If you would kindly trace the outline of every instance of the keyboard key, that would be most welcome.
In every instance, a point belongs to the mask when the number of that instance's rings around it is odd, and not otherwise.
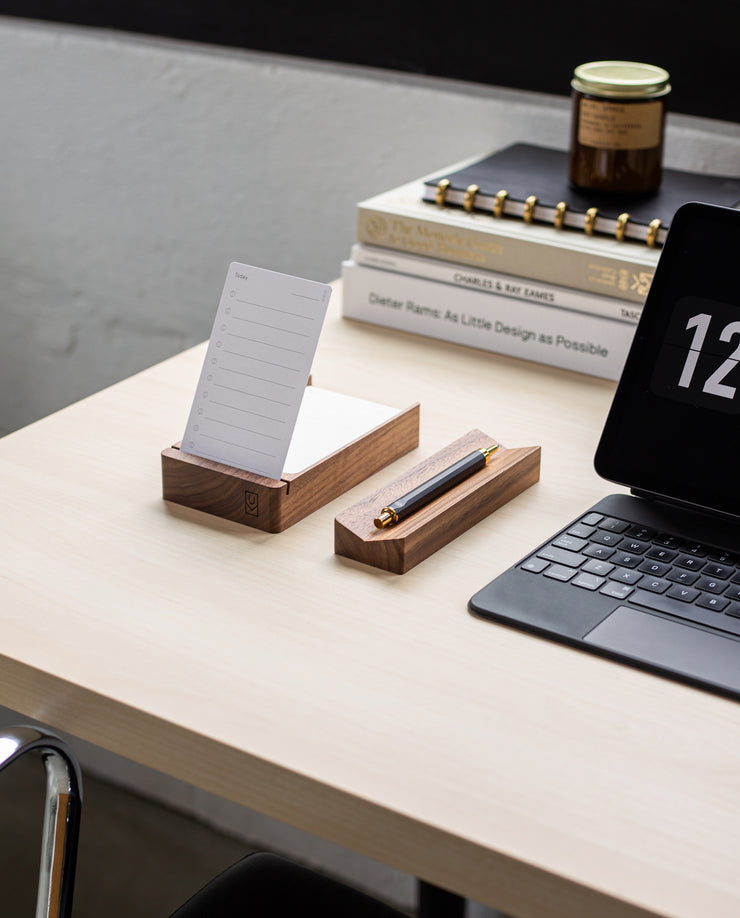
[[[604,560],[608,559],[615,554],[615,549],[602,545],[591,544],[588,548],[584,549],[583,554],[589,557]]]
[[[704,575],[710,577],[717,579],[726,580],[730,577],[734,569],[726,565],[718,564],[713,562],[707,564],[703,570]]]
[[[611,531],[617,533],[623,533],[628,528],[629,523],[625,521],[613,518],[607,517],[598,524],[599,529]]]
[[[678,549],[681,545],[681,541],[677,538],[671,535],[664,533],[659,533],[653,540],[656,545],[670,549]]]
[[[626,533],[628,536],[645,541],[651,541],[656,534],[655,530],[645,526],[635,524],[630,526]]]
[[[700,595],[699,591],[695,589],[678,585],[673,585],[668,591],[667,596],[682,602],[691,603]]]
[[[565,582],[569,580],[577,573],[576,569],[560,565],[553,564],[545,571],[543,576]]]
[[[658,577],[663,577],[671,570],[670,565],[662,562],[651,560],[645,560],[639,567],[639,571]]]
[[[612,560],[617,566],[633,568],[638,566],[643,561],[642,556],[624,552],[618,552],[613,556]]]
[[[733,567],[737,565],[739,559],[735,555],[722,549],[710,549],[708,556],[711,560],[715,561],[720,564],[727,565]]]
[[[732,586],[726,591],[725,595],[728,598],[735,601],[740,600],[740,587],[736,586]]]
[[[535,573],[540,573],[549,566],[549,561],[535,557],[531,557],[521,564],[521,569]]]
[[[602,515],[593,512],[585,515],[580,522],[588,526],[595,526],[602,521],[603,517]]]
[[[646,557],[665,562],[670,562],[677,556],[677,551],[666,548],[657,546],[649,549],[646,553]]]
[[[583,566],[580,570],[599,576],[607,576],[614,569],[614,565],[606,561],[603,561],[596,558],[590,558]]]
[[[723,597],[714,595],[704,595],[697,600],[696,605],[705,608],[718,612],[722,612],[729,604],[729,600]]]
[[[674,568],[667,575],[667,579],[673,582],[689,585],[693,584],[701,576],[697,573],[689,570]]]
[[[641,583],[641,588],[654,593],[664,593],[671,585],[667,580],[660,578],[655,578],[645,577]]]
[[[698,557],[706,557],[708,550],[708,548],[702,544],[698,543],[685,543],[682,549],[683,553],[691,554]]]
[[[643,575],[635,570],[623,568],[617,568],[609,575],[609,579],[621,583],[635,584],[642,579]]]
[[[537,554],[538,557],[557,564],[564,565],[574,568],[579,567],[585,560],[585,556],[568,550],[549,545],[540,550]]]
[[[604,578],[595,576],[581,571],[576,577],[571,580],[571,584],[578,587],[592,591],[596,590],[605,582]]]
[[[592,542],[605,545],[617,546],[621,540],[621,535],[618,533],[610,531],[599,531],[593,535]]]
[[[634,590],[633,586],[626,584],[620,584],[609,580],[600,591],[601,594],[621,600],[627,598]]]
[[[721,594],[727,586],[727,582],[725,581],[705,576],[701,576],[696,583],[696,589],[714,594]]]
[[[595,532],[595,528],[592,526],[588,526],[578,523],[571,527],[568,531],[569,535],[579,538],[587,539]]]
[[[563,534],[551,544],[556,547],[578,552],[582,550],[588,543],[586,539],[581,538],[577,538],[571,535]]]
[[[631,538],[623,538],[619,544],[619,548],[634,554],[644,554],[648,547],[648,543]]]
[[[674,563],[678,566],[691,570],[697,571],[702,569],[705,565],[706,562],[699,558],[692,555],[688,555],[682,554],[677,557]]]

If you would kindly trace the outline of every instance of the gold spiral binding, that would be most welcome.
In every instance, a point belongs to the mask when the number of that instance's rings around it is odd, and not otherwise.
[[[493,207],[493,213],[494,217],[499,218],[503,217],[505,202],[508,196],[508,192],[502,189],[498,191],[495,197]]]
[[[534,209],[537,203],[538,198],[534,195],[529,195],[526,199],[524,204],[523,219],[525,223],[531,223],[533,218]]]
[[[626,230],[630,217],[629,213],[625,212],[618,216],[615,228],[615,234],[616,240],[620,242],[624,241]]]
[[[663,222],[657,218],[649,222],[647,233],[646,242],[649,247],[655,247],[657,242],[657,234]]]
[[[471,184],[466,188],[463,207],[469,213],[473,212],[475,197],[479,190],[479,186],[476,184]]]
[[[445,204],[446,194],[450,186],[450,179],[444,178],[437,183],[435,194],[435,202],[437,206],[444,207]]]
[[[585,212],[584,227],[585,233],[589,236],[594,234],[595,221],[598,214],[598,208],[592,207]]]
[[[553,224],[556,229],[562,229],[564,224],[564,219],[568,206],[565,201],[561,201],[556,205],[553,220]]]

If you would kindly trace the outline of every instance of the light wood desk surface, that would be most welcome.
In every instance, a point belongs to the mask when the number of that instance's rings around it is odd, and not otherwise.
[[[1,440],[2,526],[0,537],[0,704],[522,918],[601,918],[658,915],[674,918],[736,918],[740,913],[740,705],[472,617],[465,609],[470,594],[613,487],[597,478],[590,462],[614,386],[600,380],[342,320],[335,293],[314,366],[315,384],[399,407],[421,401],[421,447],[281,535],[268,535],[166,503],[161,498],[159,451],[181,438],[205,350],[200,346]],[[333,555],[333,520],[336,513],[475,426],[510,446],[543,444],[541,482],[404,576],[388,574]]]

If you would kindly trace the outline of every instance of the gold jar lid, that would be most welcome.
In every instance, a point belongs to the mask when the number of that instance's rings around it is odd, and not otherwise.
[[[584,93],[609,98],[655,98],[668,94],[671,90],[668,71],[658,66],[630,61],[597,61],[583,64],[575,68],[571,85],[574,90]]]

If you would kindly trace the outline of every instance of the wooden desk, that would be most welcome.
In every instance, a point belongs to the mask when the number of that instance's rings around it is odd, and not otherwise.
[[[465,603],[474,591],[611,488],[595,476],[590,462],[613,389],[612,383],[341,320],[336,294],[314,367],[315,384],[401,407],[418,399],[422,404],[421,447],[285,533],[268,535],[162,502],[159,451],[181,437],[204,352],[199,346],[0,441],[3,506],[0,542],[0,702],[49,724],[522,918],[735,917],[740,913],[740,705],[471,617]],[[542,443],[542,482],[402,577],[334,556],[332,520],[338,511],[474,426],[512,446]]]

